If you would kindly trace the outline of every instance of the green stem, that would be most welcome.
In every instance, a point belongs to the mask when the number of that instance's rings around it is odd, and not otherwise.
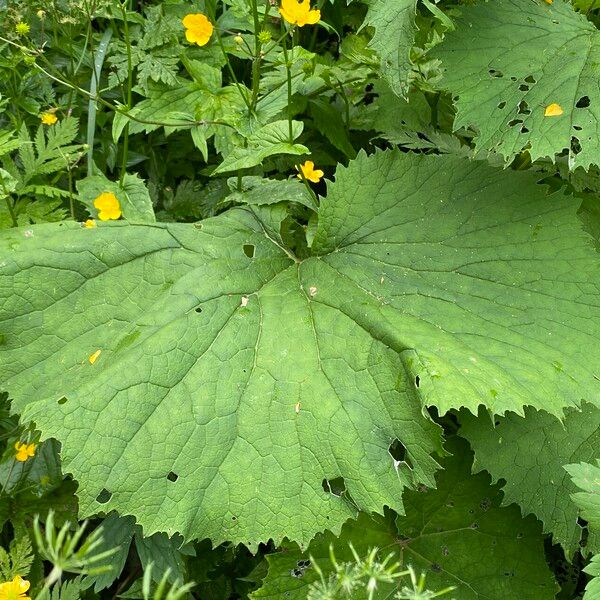
[[[259,38],[260,28],[260,24],[257,4],[257,0],[251,0],[251,4],[254,24],[254,35],[255,45],[254,54],[252,62],[252,82],[251,113],[255,110],[258,99],[260,84],[260,66],[262,58],[261,56],[262,44]]]
[[[309,193],[314,203],[315,209],[317,209],[319,205],[317,196],[313,189],[311,187],[308,181],[304,175],[301,168],[299,168],[299,174],[301,179]]]
[[[216,26],[214,30],[220,48],[224,58],[226,62],[227,67],[231,77],[239,92],[250,113],[254,113],[252,107],[247,95],[243,90],[237,78],[233,69],[228,55],[226,51],[219,31]]]
[[[127,16],[127,4],[128,0],[125,0],[123,3],[119,2],[123,17],[123,24],[124,36],[127,49],[127,63],[128,73],[126,102],[127,110],[131,110],[132,100],[133,78],[133,71],[131,47]],[[123,153],[120,180],[120,185],[122,186],[126,172],[128,153],[129,131],[129,121],[125,126],[123,132]]]
[[[291,108],[292,88],[291,66],[287,49],[287,40],[285,36],[283,39],[283,51],[285,63],[286,72],[287,76],[287,90],[288,102],[287,111],[289,130],[289,140],[290,144],[294,143]]]

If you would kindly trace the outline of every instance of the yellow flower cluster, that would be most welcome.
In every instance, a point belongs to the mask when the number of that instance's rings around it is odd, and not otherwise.
[[[40,117],[42,124],[50,126],[55,124],[58,120],[57,116],[52,112],[48,111],[41,114]]]

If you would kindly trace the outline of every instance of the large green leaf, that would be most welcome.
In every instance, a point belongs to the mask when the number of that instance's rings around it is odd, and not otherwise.
[[[600,58],[600,35],[595,27],[582,15],[575,12],[569,2],[557,0],[549,4],[541,0],[493,0],[465,8],[454,33],[449,33],[434,55],[442,59],[445,72],[445,83],[455,96],[458,110],[455,127],[474,125],[478,129],[477,147],[496,151],[508,158],[528,147],[532,159],[550,156],[568,149],[571,168],[600,163],[600,96],[597,83]],[[557,102],[565,112],[561,116],[544,117],[545,108]]]
[[[580,227],[572,199],[559,193],[548,197],[532,175],[507,173],[457,158],[416,156],[393,151],[360,158],[338,171],[321,208],[312,257],[300,262],[274,238],[248,206],[196,224],[101,224],[93,230],[66,223],[4,233],[1,245],[0,328],[5,340],[0,356],[2,382],[25,420],[35,420],[43,435],[60,439],[65,468],[78,479],[83,514],[112,510],[135,515],[148,536],[157,530],[252,544],[273,537],[277,543],[286,536],[305,545],[318,530],[338,528],[359,509],[372,513],[387,505],[401,512],[401,491],[420,482],[431,485],[436,464],[430,455],[440,449],[439,430],[422,413],[425,404],[443,411],[464,405],[475,411],[482,401],[493,411],[520,410],[526,403],[561,414],[563,407],[597,395],[600,382],[593,375],[599,357],[598,256]],[[331,492],[328,482],[342,478],[353,503]],[[387,451],[399,439],[398,454]]]
[[[507,482],[504,488],[506,503],[518,503],[525,514],[534,513],[544,524],[545,531],[553,533],[555,541],[563,545],[567,554],[571,555],[580,549],[581,529],[577,522],[578,510],[569,496],[577,489],[562,466],[568,463],[593,460],[600,457],[600,410],[593,405],[585,404],[580,411],[568,410],[563,423],[547,413],[526,409],[524,418],[513,414],[497,419],[495,424],[483,411],[479,419],[465,413],[461,419],[461,434],[468,439],[475,452],[475,470],[488,470],[495,480],[503,479]],[[597,534],[593,533],[589,536],[587,548],[595,553],[600,550],[600,541]]]
[[[502,495],[498,485],[490,485],[490,477],[483,473],[470,475],[472,455],[465,442],[452,440],[449,447],[456,455],[443,461],[444,470],[436,475],[437,489],[406,492],[404,498],[406,516],[397,518],[397,527],[389,516],[371,519],[364,515],[344,525],[339,540],[330,534],[318,535],[304,554],[293,544],[286,545],[282,551],[268,556],[269,570],[262,587],[251,597],[296,600],[306,599],[307,587],[319,578],[309,559],[314,559],[327,578],[331,570],[329,547],[333,545],[338,562],[352,561],[349,542],[362,557],[372,548],[379,547],[381,559],[393,552],[396,559],[413,566],[417,573],[426,572],[427,587],[435,591],[453,585],[457,589],[449,596],[462,600],[517,598],[521,600],[549,600],[554,598],[555,583],[545,562],[541,526],[533,517],[522,518],[516,506],[500,507]],[[378,598],[392,598],[390,586],[380,588]],[[355,598],[368,597],[357,591]]]

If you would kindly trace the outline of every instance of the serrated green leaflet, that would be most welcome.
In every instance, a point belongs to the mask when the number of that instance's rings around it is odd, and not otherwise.
[[[596,460],[596,465],[585,463],[565,465],[565,469],[571,475],[573,482],[581,490],[571,495],[573,500],[581,510],[583,516],[588,522],[591,532],[598,532],[600,528],[600,460]],[[600,600],[600,554],[596,554],[588,565],[583,570],[594,578],[586,584],[584,600]]]
[[[590,563],[583,569],[585,573],[592,576],[593,578],[586,586],[583,600],[600,600],[600,555],[595,555],[592,559]]]
[[[565,465],[565,469],[573,479],[573,483],[581,490],[571,495],[573,500],[581,509],[583,517],[588,521],[590,528],[594,530],[600,530],[600,459],[597,459],[595,465],[586,463]]]
[[[600,98],[597,83],[600,60],[600,32],[581,14],[576,13],[568,2],[557,0],[549,4],[541,0],[496,0],[465,8],[456,28],[434,52],[434,56],[441,58],[445,73],[444,83],[456,97],[457,115],[455,127],[475,126],[478,132],[477,148],[496,151],[508,158],[528,147],[532,160],[548,156],[552,158],[564,150],[569,151],[569,163],[572,168],[600,163]],[[564,114],[545,117],[545,109],[555,102],[562,108]]]
[[[540,524],[532,517],[522,519],[516,506],[500,508],[502,493],[497,485],[490,485],[490,477],[484,474],[470,475],[472,455],[465,442],[452,440],[449,447],[456,455],[442,461],[443,470],[436,475],[437,489],[406,492],[404,498],[406,516],[398,518],[396,524],[388,516],[371,519],[365,515],[345,524],[338,539],[329,534],[319,535],[304,553],[291,544],[281,552],[268,556],[269,570],[261,588],[253,594],[252,598],[287,598],[293,600],[306,598],[307,587],[319,577],[306,559],[314,558],[327,577],[332,570],[329,547],[333,545],[337,562],[353,561],[348,545],[352,543],[360,557],[376,546],[382,559],[390,553],[403,563],[412,565],[417,573],[425,572],[428,589],[438,590],[451,585],[457,588],[449,597],[465,600],[516,598],[520,600],[549,600],[554,598],[555,586],[552,576],[543,558],[543,538]],[[379,588],[377,598],[393,598],[393,590],[388,586]],[[367,598],[364,590],[355,590],[355,598]]]
[[[246,543],[288,537],[304,545],[321,529],[338,529],[357,509],[380,512],[385,504],[401,512],[402,488],[422,482],[431,485],[436,464],[430,455],[440,449],[439,430],[422,413],[423,405],[476,408],[483,401],[491,411],[519,410],[527,403],[556,413],[583,397],[596,398],[600,382],[593,376],[599,356],[598,257],[576,217],[577,204],[559,193],[549,197],[530,174],[511,174],[460,159],[388,152],[359,158],[339,171],[322,206],[311,258],[299,262],[271,236],[250,208],[236,209],[198,224],[104,225],[88,230],[71,223],[7,232],[1,245],[0,325],[5,341],[1,355],[2,384],[14,398],[13,407],[61,442],[65,468],[78,479],[83,513],[113,510],[136,516],[147,535],[158,530]],[[343,478],[353,504],[329,492],[328,480]],[[406,449],[404,461],[391,458],[387,448],[397,438]]]
[[[497,418],[495,424],[482,413],[479,419],[467,414],[461,414],[461,433],[470,443],[475,452],[474,469],[478,471],[484,469],[490,472],[495,480],[502,478],[506,481],[504,488],[506,503],[516,502],[525,514],[533,513],[543,522],[545,531],[552,533],[555,541],[563,545],[566,553],[570,556],[580,549],[581,529],[577,522],[578,511],[570,496],[576,489],[562,465],[576,461],[590,461],[600,457],[600,410],[593,405],[585,404],[580,411],[568,410],[563,423],[547,413],[526,409],[524,418],[512,414],[504,418]],[[591,533],[587,543],[588,550],[594,552],[600,550],[600,541],[596,533]]]

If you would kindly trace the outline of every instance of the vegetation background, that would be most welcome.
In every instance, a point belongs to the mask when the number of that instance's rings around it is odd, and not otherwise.
[[[514,600],[600,598],[600,358],[597,341],[600,334],[600,125],[600,4],[595,0],[235,0],[0,0],[0,600],[102,598],[165,599],[428,598]],[[262,297],[274,327],[262,360],[316,386],[290,388],[280,373],[271,392],[258,387],[259,404],[247,403],[250,446],[219,466],[233,487],[206,499],[194,466],[228,439],[224,429],[190,454],[183,404],[195,389],[208,389],[220,420],[247,377],[233,372],[251,324],[227,332],[215,380],[210,363],[190,390],[171,379],[179,338],[193,355],[212,332],[187,325],[152,342],[166,362],[150,369],[141,357],[129,359],[151,328],[168,328],[162,316],[203,314],[211,324],[222,318],[209,297],[214,291],[243,315]],[[311,325],[330,383],[314,382],[304,315],[284,286],[264,295],[262,286],[289,264],[308,273],[316,258],[341,270],[302,285],[303,301],[332,303]],[[174,393],[174,406],[153,429],[151,414],[130,412],[129,403],[151,406],[156,372],[159,385]],[[309,413],[315,397],[324,412],[299,438],[285,423]],[[267,398],[293,397],[284,420]],[[103,327],[113,321],[141,328],[125,336]],[[101,402],[112,385],[121,388],[113,410]],[[142,388],[129,392],[124,378],[140,371]],[[286,472],[280,449],[300,460]],[[276,459],[259,467],[252,448]],[[349,410],[348,422],[337,421],[332,406]],[[113,433],[123,431],[128,450],[119,451]],[[285,340],[294,340],[289,360],[279,352]],[[128,428],[136,424],[147,440],[140,442]],[[137,492],[125,498],[128,478]],[[198,295],[184,311],[185,295]],[[102,333],[93,341],[85,327]],[[73,300],[60,308],[63,292]]]

